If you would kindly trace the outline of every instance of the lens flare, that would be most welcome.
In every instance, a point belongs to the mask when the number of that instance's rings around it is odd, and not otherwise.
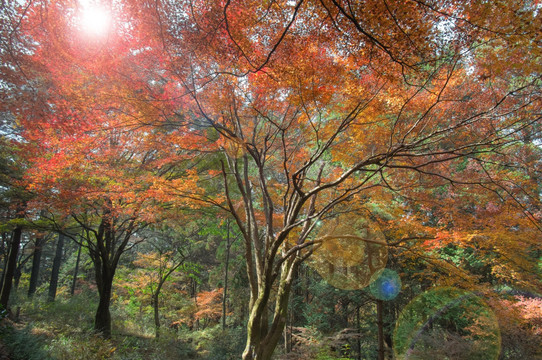
[[[308,264],[319,273],[321,277],[331,285],[340,289],[349,290],[361,289],[369,285],[372,275],[385,267],[388,255],[387,243],[384,236],[377,225],[366,219],[358,219],[351,221],[347,218],[338,217],[324,222],[318,231],[318,238],[322,241],[321,246],[316,249],[309,260]]]
[[[394,336],[394,349],[397,359],[478,359],[498,359],[501,347],[501,340],[500,331],[497,319],[490,307],[478,296],[470,292],[450,287],[435,288],[420,295],[410,302],[402,311],[397,321]]]
[[[399,275],[394,271],[390,269],[383,269],[372,276],[371,282],[369,286],[369,290],[374,297],[380,300],[387,300],[385,301],[393,300],[400,293],[402,284]]]

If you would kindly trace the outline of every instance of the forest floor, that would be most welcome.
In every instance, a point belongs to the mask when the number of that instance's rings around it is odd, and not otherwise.
[[[161,328],[160,337],[156,339],[152,310],[125,304],[119,301],[112,304],[111,312],[113,325],[111,339],[105,339],[93,332],[94,312],[97,306],[96,294],[85,293],[73,296],[58,296],[54,302],[48,302],[45,298],[35,297],[31,300],[22,296],[12,302],[17,304],[18,316],[0,320],[0,360],[171,360],[239,360],[243,351],[246,332],[244,326],[230,326],[224,330],[218,322],[204,324],[196,329],[181,328],[173,329],[164,324]],[[282,347],[277,347],[274,359],[292,359],[342,360],[349,359],[321,352],[315,346],[311,346],[310,352],[312,356],[307,357],[307,353],[282,354]]]
[[[111,308],[113,322],[112,339],[104,339],[92,330],[96,300],[86,294],[67,298],[58,298],[53,304],[37,297],[32,300],[18,299],[17,306],[21,308],[19,318],[5,318],[0,321],[0,360],[95,360],[99,359],[126,360],[167,360],[171,359],[202,360],[207,359],[226,360],[239,358],[245,336],[242,328],[231,328],[223,330],[218,324],[192,331],[185,329],[174,330],[163,325],[160,337],[156,338],[151,311],[135,314],[123,306],[116,305]]]

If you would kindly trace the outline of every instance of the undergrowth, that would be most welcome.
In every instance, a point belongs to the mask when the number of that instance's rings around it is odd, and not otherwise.
[[[0,327],[0,339],[10,353],[12,360],[100,360],[104,359],[121,360],[167,360],[172,359],[201,360],[205,359],[222,360],[239,359],[241,354],[246,332],[241,328],[236,328],[223,330],[218,326],[192,331],[186,329],[174,330],[164,326],[161,330],[159,339],[154,337],[154,329],[151,316],[135,318],[116,303],[112,305],[113,333],[111,340],[104,339],[93,332],[94,312],[97,306],[97,297],[93,294],[82,294],[71,297],[57,297],[56,302],[47,302],[45,298],[36,297],[32,301],[25,298],[16,299],[21,309],[17,324],[5,319]]]
[[[155,338],[151,312],[135,310],[120,303],[113,303],[111,309],[113,324],[112,339],[105,339],[93,332],[94,313],[97,306],[97,296],[91,292],[73,296],[58,296],[55,302],[47,302],[45,298],[35,297],[32,301],[22,297],[16,300],[21,312],[17,324],[5,319],[0,327],[0,339],[10,353],[12,360],[158,360],[233,360],[240,359],[246,337],[246,329],[242,327],[228,328],[224,330],[218,325],[192,330],[182,327],[177,330],[162,325],[159,338]],[[325,360],[348,359],[330,350],[331,340],[315,337],[315,343],[309,341],[298,357],[286,357],[290,359],[312,359]],[[282,359],[278,348],[276,359]]]
[[[28,326],[21,329],[17,329],[10,324],[4,322],[0,328],[0,338],[7,348],[10,353],[11,360],[54,360],[55,358],[50,356],[46,348],[45,342],[43,338],[32,333],[32,327]]]

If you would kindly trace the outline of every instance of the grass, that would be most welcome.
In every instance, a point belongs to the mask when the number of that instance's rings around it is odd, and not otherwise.
[[[0,338],[10,352],[11,359],[16,360],[51,360],[55,359],[49,355],[43,338],[32,333],[32,327],[17,328],[8,323],[5,319],[0,327]]]
[[[139,317],[134,317],[130,310],[116,304],[112,304],[113,335],[111,339],[107,340],[92,332],[94,313],[97,306],[96,294],[87,293],[71,297],[59,296],[54,303],[49,303],[44,299],[37,297],[30,301],[25,298],[15,299],[21,309],[19,323],[4,319],[0,326],[0,340],[5,346],[14,360],[95,360],[99,359],[126,360],[210,359],[217,360],[240,359],[245,332],[241,329],[229,329],[224,332],[217,326],[197,331],[181,330],[177,332],[166,327],[162,328],[160,338],[155,339],[152,318],[144,314]]]
[[[91,291],[71,297],[63,295],[58,297],[54,303],[47,302],[45,298],[35,297],[32,301],[22,297],[13,301],[20,309],[20,321],[16,323],[6,319],[0,321],[0,341],[4,344],[13,360],[101,360],[105,359],[118,360],[205,360],[240,360],[247,332],[243,327],[223,329],[217,325],[198,330],[181,329],[177,331],[170,329],[166,326],[162,327],[159,338],[155,338],[152,315],[150,311],[129,306],[124,302],[113,302],[111,310],[113,323],[112,339],[104,339],[93,332],[94,313],[99,299]],[[334,354],[330,354],[327,346],[320,349],[317,346],[310,351],[315,359],[323,360],[340,359]],[[276,349],[276,358],[281,359],[280,349]]]

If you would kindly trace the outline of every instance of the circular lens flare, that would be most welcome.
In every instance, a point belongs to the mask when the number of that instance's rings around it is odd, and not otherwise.
[[[447,287],[432,289],[420,295],[411,301],[401,312],[398,318],[394,334],[394,349],[397,359],[499,359],[501,344],[501,338],[499,326],[496,316],[488,305],[479,297],[473,293],[455,288]]]
[[[398,295],[401,290],[401,282],[400,278],[396,272],[390,269],[384,269],[377,272],[372,276],[371,282],[369,286],[369,290],[374,297],[380,300],[385,300],[387,301],[392,300]]]
[[[350,219],[345,216],[327,220],[318,230],[318,235],[322,245],[315,249],[307,264],[315,269],[324,280],[334,287],[346,290],[362,289],[368,285],[373,274],[385,267],[388,255],[386,240],[383,234],[378,228],[378,226],[367,219],[359,218]]]

